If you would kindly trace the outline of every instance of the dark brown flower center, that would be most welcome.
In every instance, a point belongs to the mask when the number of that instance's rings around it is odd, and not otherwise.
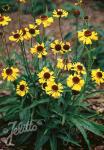
[[[69,50],[70,46],[66,44],[62,47],[66,50]]]
[[[41,20],[47,20],[49,18],[47,16],[43,15],[39,18],[41,18]]]
[[[22,29],[22,34],[23,36],[26,35],[26,30],[24,29]]]
[[[84,35],[87,37],[92,35],[92,32],[89,30],[88,30],[84,32]]]
[[[3,32],[0,32],[0,36],[3,36]]]
[[[52,90],[57,91],[58,91],[58,86],[57,85],[53,85],[52,88]]]
[[[23,91],[25,90],[25,85],[20,85],[20,90]]]
[[[45,89],[47,85],[46,81],[44,84],[43,82],[43,88]]]
[[[85,16],[84,19],[87,20],[88,20],[88,16]]]
[[[0,22],[4,21],[4,17],[2,16],[0,16]]]
[[[17,39],[21,36],[17,33],[18,34],[14,34],[14,38]]]
[[[44,77],[45,79],[49,79],[50,77],[50,73],[46,72],[45,74],[44,72]]]
[[[84,68],[80,65],[77,66],[78,70],[80,70],[80,71]]]
[[[78,77],[73,77],[73,80],[74,84],[78,84],[80,80]]]
[[[12,69],[8,68],[7,70],[6,68],[6,74],[8,75],[12,75],[13,72]]]
[[[56,51],[60,51],[61,49],[61,45],[57,44],[55,47]]]
[[[43,51],[43,47],[42,46],[38,46],[37,49],[38,52],[42,52]]]
[[[29,33],[32,34],[36,33],[35,32],[35,29],[31,29],[33,28],[29,29]]]
[[[60,10],[57,10],[57,15],[61,15],[60,16],[64,13]]]
[[[102,78],[102,73],[101,72],[97,72],[97,76],[98,78]]]
[[[80,11],[78,10],[74,10],[74,12],[73,12],[75,16],[79,16],[80,15]]]

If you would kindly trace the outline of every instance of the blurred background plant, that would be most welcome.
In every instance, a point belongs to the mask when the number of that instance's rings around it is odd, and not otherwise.
[[[45,10],[51,11],[56,8],[55,2],[54,4],[52,0],[28,0],[28,1],[24,7],[23,8],[23,12],[26,14],[30,13],[34,16],[40,15],[41,14],[45,12],[47,11]],[[0,11],[1,13],[6,12],[12,12],[18,10],[18,5],[16,0],[3,0],[1,1],[0,2]]]

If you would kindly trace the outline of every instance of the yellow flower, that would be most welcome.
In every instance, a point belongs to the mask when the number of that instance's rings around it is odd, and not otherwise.
[[[21,32],[21,37],[25,40],[29,40],[31,37],[29,33],[29,29],[27,28],[23,28],[19,31]]]
[[[83,31],[78,31],[78,37],[79,41],[83,43],[84,44],[89,45],[87,44],[92,44],[92,41],[97,41],[98,40],[98,36],[97,32],[86,29],[81,30]]]
[[[58,58],[57,64],[57,68],[60,69],[62,69],[66,71],[67,69],[69,71],[72,67],[72,63],[71,63],[66,59],[64,60],[60,58]]]
[[[16,0],[21,3],[26,3],[27,0]]]
[[[43,90],[45,90],[45,89],[47,86],[47,82],[45,82],[41,85]]]
[[[85,82],[84,81],[80,75],[75,74],[73,75],[69,75],[69,77],[67,79],[67,86],[71,88],[73,90],[77,91],[81,91],[82,87],[83,87]]]
[[[31,54],[37,54],[38,56],[38,58],[42,58],[42,57],[47,55],[47,53],[44,43],[40,44],[39,43],[37,44],[32,48],[30,50]]]
[[[16,91],[17,94],[22,97],[26,95],[29,91],[29,88],[27,83],[25,82],[27,81],[21,80],[17,86]]]
[[[71,69],[75,71],[79,74],[86,74],[86,70],[84,66],[84,65],[79,62],[78,62],[74,64],[73,65],[73,69]]]
[[[66,42],[62,44],[63,52],[64,53],[71,52],[71,47],[70,42]]]
[[[62,41],[56,40],[54,42],[50,44],[50,46],[54,54],[61,53],[62,53],[62,49],[63,51],[62,46]]]
[[[12,32],[12,36],[9,36],[9,40],[15,42],[23,41],[22,32],[18,30],[16,32]]]
[[[29,31],[28,31],[30,35],[30,38],[35,37],[38,35],[39,35],[40,31],[38,30],[36,25],[30,24],[29,25]]]
[[[43,83],[42,84],[47,82],[48,81],[54,81],[55,76],[54,78],[53,74],[54,76],[54,72],[49,70],[47,67],[44,67],[40,73],[38,73],[39,81],[39,83]]]
[[[4,16],[0,15],[0,26],[4,26],[8,25],[11,20],[12,19],[8,16]]]
[[[75,5],[77,6],[82,4],[84,2],[81,0],[78,1],[80,2],[76,2]]]
[[[62,92],[63,92],[63,87],[61,83],[56,84],[55,82],[48,82],[47,86],[46,86],[45,90],[48,95],[50,95],[55,98],[59,98],[60,97]]]
[[[38,25],[42,24],[45,28],[49,26],[53,23],[53,19],[54,18],[50,17],[43,15],[42,17],[41,15],[39,19],[36,19],[36,22]]]
[[[61,18],[66,17],[68,16],[68,12],[62,9],[56,9],[58,10],[54,10],[53,13],[53,17],[57,18]]]
[[[15,81],[19,75],[19,71],[18,68],[12,67],[8,67],[3,69],[2,74],[3,80],[7,79],[5,80],[9,81]]]
[[[94,83],[97,83],[99,85],[102,83],[104,83],[104,72],[99,69],[93,69],[91,73],[92,77],[92,80],[96,82]]]

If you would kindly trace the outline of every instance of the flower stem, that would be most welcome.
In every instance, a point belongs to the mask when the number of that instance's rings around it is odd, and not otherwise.
[[[18,13],[18,19],[19,29],[21,29],[21,20],[22,8],[21,4],[19,4]]]
[[[23,41],[23,49],[24,47],[23,51],[24,49],[24,53],[26,64],[26,65],[29,75],[30,79],[33,80],[32,77],[29,66],[26,53],[25,46],[24,42]]]
[[[62,41],[64,41],[62,33],[61,24],[61,18],[59,18],[59,27],[61,38]]]
[[[78,44],[78,39],[77,37],[76,42],[75,53],[76,59],[77,61],[78,50],[77,52]],[[78,17],[76,17],[76,35],[78,31]]]
[[[42,38],[43,42],[44,42],[46,35],[46,31],[43,25],[42,27]]]
[[[29,78],[32,79],[31,76],[31,75],[28,64],[27,59],[24,48],[24,44],[22,42],[18,43],[20,44],[20,46],[22,54],[23,59],[26,72]]]
[[[9,49],[7,45],[7,42],[4,29],[2,26],[2,31],[3,35],[2,36],[3,48],[5,44],[5,46],[8,59],[9,66],[10,66],[11,58],[10,59]]]
[[[87,60],[88,66],[88,73],[90,73],[92,66],[93,61],[92,60],[91,55],[91,51],[90,53],[91,48],[89,49],[86,47],[88,58],[88,62]]]

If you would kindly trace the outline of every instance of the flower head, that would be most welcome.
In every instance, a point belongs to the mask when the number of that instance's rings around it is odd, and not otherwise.
[[[15,42],[23,41],[22,31],[20,30],[21,31],[17,30],[16,32],[12,32],[12,34],[13,35],[9,36],[9,40]]]
[[[83,87],[85,82],[84,81],[80,75],[75,74],[73,75],[69,75],[69,77],[67,79],[67,86],[71,88],[73,90],[77,91],[81,91],[82,87]]]
[[[48,83],[45,89],[46,93],[50,95],[55,98],[59,98],[60,97],[62,92],[63,92],[63,87],[61,83],[58,83],[58,84],[54,82],[48,82]]]
[[[70,42],[63,42],[62,47],[63,50],[62,53],[66,53],[71,52],[71,46]]]
[[[41,84],[42,89],[43,89],[44,91],[47,86],[47,82],[45,82]]]
[[[62,46],[62,41],[56,40],[50,44],[50,46],[54,54],[61,53],[63,53],[63,46],[62,48],[63,44]]]
[[[29,29],[27,28],[23,28],[20,30],[21,36],[23,39],[24,40],[29,40],[31,37],[29,33]]]
[[[30,35],[30,38],[35,37],[38,35],[39,35],[40,32],[39,31],[37,28],[37,26],[32,24],[29,24],[29,30],[28,31]]]
[[[21,3],[26,3],[27,0],[16,0]]]
[[[36,19],[36,23],[39,25],[41,25],[42,24],[45,28],[49,26],[53,23],[53,19],[54,18],[50,17],[43,15],[44,16],[40,16],[40,18]]]
[[[48,81],[54,81],[55,77],[54,76],[54,72],[49,70],[47,67],[44,67],[40,73],[38,73],[39,81],[39,83],[46,83]]]
[[[79,1],[75,3],[75,6],[78,6],[82,4],[83,2],[83,0],[79,0]]]
[[[31,54],[35,54],[36,55],[37,53],[38,57],[38,58],[42,58],[42,57],[47,55],[47,53],[44,43],[40,44],[39,43],[37,44],[32,48],[30,50]]]
[[[16,91],[17,94],[22,97],[26,95],[29,91],[29,88],[27,83],[25,82],[27,81],[21,80],[17,86]]]
[[[8,16],[6,16],[0,15],[0,26],[4,26],[8,25],[11,20],[12,19]]]
[[[12,67],[8,67],[3,69],[2,74],[3,80],[7,79],[5,80],[9,81],[15,81],[19,75],[19,71],[18,68]]]
[[[104,72],[99,69],[93,69],[91,73],[92,77],[92,80],[95,81],[96,84],[101,85],[99,84],[104,83]]]
[[[86,74],[86,70],[84,66],[84,65],[79,62],[78,62],[74,64],[73,63],[73,67],[72,71],[73,69],[76,73],[81,74]]]
[[[53,13],[53,17],[57,18],[61,18],[66,17],[68,16],[68,12],[62,9],[56,9],[58,10],[54,10]]]
[[[60,58],[58,58],[57,63],[57,68],[60,69],[64,70],[67,71],[65,70],[69,71],[72,67],[72,63],[71,63],[66,59],[64,60]]]
[[[73,14],[75,17],[79,17],[80,15],[80,10],[75,10],[74,9]]]
[[[84,44],[89,45],[87,44],[92,44],[92,41],[97,41],[98,40],[98,36],[97,32],[86,29],[81,30],[83,31],[78,31],[78,37],[79,41],[83,43]]]

